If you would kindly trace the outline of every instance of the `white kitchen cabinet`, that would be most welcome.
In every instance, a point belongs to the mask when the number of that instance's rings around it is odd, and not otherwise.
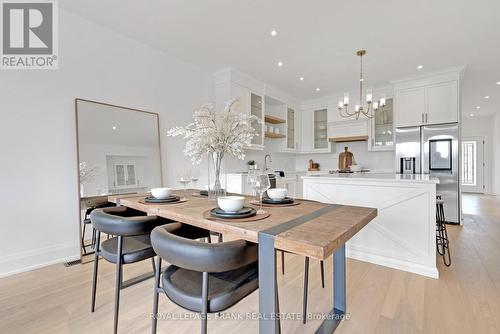
[[[427,114],[426,119],[426,124],[436,124],[458,122],[458,81],[452,81],[431,85],[426,87],[426,100],[427,104],[426,109]]]
[[[368,149],[371,151],[388,151],[395,150],[394,129],[394,113],[393,98],[387,98],[385,106],[378,108],[375,112],[375,117],[369,120],[369,143]]]
[[[460,94],[459,92],[460,80],[463,68],[458,68],[425,77],[421,77],[413,80],[402,80],[394,83],[395,99],[395,127],[415,126],[433,124],[453,123],[459,121],[460,107]]]
[[[257,136],[254,137],[251,144],[245,148],[250,149],[263,150],[264,146],[264,121],[265,109],[263,96],[257,93],[253,92],[247,88],[232,82],[225,82],[216,86],[216,102],[217,110],[223,110],[226,103],[232,99],[238,99],[240,100],[239,104],[235,106],[235,110],[238,112],[258,117],[261,121],[261,123],[255,121],[251,124],[256,130]]]
[[[327,108],[319,108],[317,109],[307,109],[301,111],[301,142],[300,153],[331,153],[331,147],[327,135],[328,129]]]
[[[286,128],[286,150],[289,151],[294,151],[297,149],[297,145],[296,128],[297,130],[296,114],[295,110],[293,108],[287,107]]]
[[[425,100],[425,86],[419,87],[403,88],[396,91],[395,101],[396,103],[396,126],[400,127],[420,125],[424,124],[424,117],[426,101]]]

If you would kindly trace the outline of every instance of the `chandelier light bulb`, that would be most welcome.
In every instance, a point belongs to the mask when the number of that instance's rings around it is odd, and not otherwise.
[[[344,98],[343,101],[344,105],[348,105],[349,103],[349,96],[348,94],[344,94]]]
[[[373,106],[374,110],[377,110],[379,106],[379,103],[378,102],[374,102]]]
[[[338,102],[338,106],[341,110],[342,109],[344,105],[343,102],[344,101],[340,101]]]

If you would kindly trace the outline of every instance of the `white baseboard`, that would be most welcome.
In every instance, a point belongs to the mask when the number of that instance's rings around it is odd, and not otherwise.
[[[49,265],[77,260],[80,258],[79,247],[80,247],[79,243],[70,242],[62,244],[49,246],[33,250],[0,257],[0,278],[44,267]]]
[[[357,250],[352,249],[347,244],[346,249],[346,256],[353,259],[371,263],[392,268],[409,272],[433,278],[438,279],[439,275],[437,268],[435,268],[414,263],[390,258],[378,255],[371,254]]]

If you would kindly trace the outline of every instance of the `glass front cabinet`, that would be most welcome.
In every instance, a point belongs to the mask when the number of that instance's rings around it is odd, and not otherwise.
[[[250,114],[256,117],[261,120],[261,123],[253,120],[252,125],[256,131],[256,136],[252,139],[252,143],[249,148],[253,148],[262,149],[264,145],[263,127],[264,121],[263,97],[254,93],[250,93]]]
[[[286,134],[286,149],[289,150],[294,150],[297,148],[296,146],[296,142],[295,121],[295,110],[291,108],[287,108],[287,116],[286,123],[287,127]]]
[[[387,151],[395,149],[395,140],[393,103],[393,98],[387,98],[385,107],[380,107],[375,113],[375,117],[371,119],[369,148],[373,151]]]
[[[315,110],[313,119],[314,125],[313,123],[314,128],[313,129],[314,133],[313,137],[314,143],[314,149],[328,149],[327,127],[328,129],[327,122],[327,109],[321,109],[319,110]]]

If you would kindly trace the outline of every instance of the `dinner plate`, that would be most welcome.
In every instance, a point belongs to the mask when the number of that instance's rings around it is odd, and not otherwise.
[[[180,198],[181,197],[172,195],[164,199],[158,199],[152,196],[148,197],[145,198],[145,202],[150,203],[165,203],[176,202],[180,200]]]
[[[227,215],[228,214],[237,216],[238,215],[244,215],[249,213],[253,209],[250,207],[244,207],[241,209],[235,212],[227,212],[223,210],[219,207],[215,208],[215,210],[216,214],[223,214]]]
[[[221,218],[229,219],[234,218],[236,219],[241,218],[246,218],[251,217],[256,215],[256,210],[253,208],[244,207],[242,210],[247,211],[244,213],[228,213],[224,211],[217,207],[218,208],[213,208],[210,212],[211,216]]]
[[[280,200],[274,200],[270,198],[263,198],[262,201],[263,203],[268,204],[290,204],[294,202],[293,198],[289,197],[285,197],[284,199]]]

